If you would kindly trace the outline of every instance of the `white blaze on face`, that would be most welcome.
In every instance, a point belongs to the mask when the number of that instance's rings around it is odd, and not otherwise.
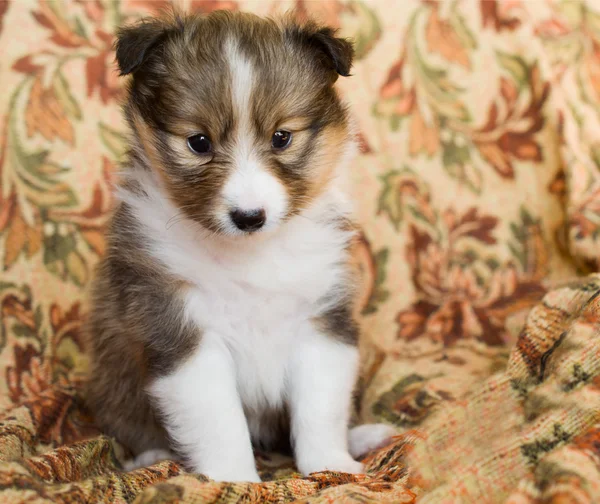
[[[235,116],[235,134],[232,147],[234,157],[233,170],[226,183],[223,190],[223,197],[228,213],[233,210],[250,211],[264,209],[266,216],[265,228],[269,228],[277,224],[286,215],[288,200],[288,196],[285,188],[278,178],[262,166],[255,153],[256,142],[269,140],[257,140],[252,128],[251,111],[251,95],[254,82],[253,69],[249,60],[241,53],[235,40],[229,40],[226,45],[226,54],[232,78],[231,86],[232,100]],[[228,227],[232,226],[229,221]]]

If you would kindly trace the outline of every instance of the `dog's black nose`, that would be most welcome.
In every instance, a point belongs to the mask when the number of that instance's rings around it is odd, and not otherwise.
[[[246,232],[252,232],[261,228],[264,224],[266,220],[265,210],[261,209],[258,209],[247,211],[237,209],[230,212],[231,219],[237,228]]]

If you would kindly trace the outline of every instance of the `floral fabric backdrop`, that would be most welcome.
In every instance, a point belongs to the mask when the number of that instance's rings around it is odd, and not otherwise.
[[[361,301],[363,370],[357,394],[357,419],[386,421],[398,427],[399,441],[368,459],[369,476],[324,475],[299,480],[288,462],[258,453],[264,478],[278,480],[255,488],[209,483],[168,462],[130,475],[119,472],[120,447],[97,433],[79,395],[87,367],[81,327],[86,311],[86,291],[104,247],[103,231],[112,203],[111,187],[125,148],[125,126],[118,108],[124,82],[117,77],[112,46],[115,27],[166,8],[171,2],[159,0],[17,0],[0,4],[0,376],[0,485],[15,498],[72,499],[93,502],[108,492],[117,501],[151,502],[173,499],[276,501],[299,499],[410,502],[418,496],[429,502],[504,502],[543,502],[558,489],[541,476],[551,474],[588,503],[600,498],[597,466],[583,461],[600,457],[594,424],[600,421],[597,376],[600,359],[590,335],[598,322],[593,296],[600,286],[596,277],[551,290],[573,276],[594,271],[599,267],[600,204],[600,4],[592,1],[450,0],[441,2],[380,0],[272,1],[185,0],[177,3],[187,10],[206,12],[223,8],[273,16],[293,8],[299,18],[313,16],[355,40],[357,56],[352,78],[339,80],[339,90],[350,104],[359,129],[360,155],[349,169],[358,218],[363,230],[358,256],[364,275],[364,295]],[[548,364],[567,337],[566,365]],[[539,368],[554,375],[540,386]],[[542,420],[526,429],[522,426],[541,415]]]

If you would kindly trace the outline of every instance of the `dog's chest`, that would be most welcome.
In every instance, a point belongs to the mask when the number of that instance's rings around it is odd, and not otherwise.
[[[244,258],[231,257],[226,254],[202,253],[193,271],[189,270],[187,278],[192,280],[193,287],[186,294],[186,311],[202,332],[218,338],[227,346],[234,360],[239,390],[244,404],[252,409],[261,409],[266,406],[274,408],[280,406],[285,390],[287,365],[296,341],[311,327],[311,319],[319,314],[323,300],[340,282],[344,271],[344,248],[338,245],[340,240],[330,236],[330,240],[302,242],[292,237],[286,242],[271,242],[263,249],[258,248]]]
[[[205,337],[217,338],[228,348],[234,362],[239,390],[243,401],[247,406],[258,407],[264,404],[275,407],[279,404],[285,379],[286,365],[296,336],[309,319],[310,310],[306,303],[295,296],[281,294],[277,295],[247,286],[229,285],[225,292],[206,291],[201,288],[195,288],[189,291],[186,300],[186,311],[194,314],[193,319]]]

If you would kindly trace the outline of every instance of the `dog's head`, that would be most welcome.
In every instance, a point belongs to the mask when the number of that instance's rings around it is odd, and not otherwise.
[[[147,19],[119,31],[116,47],[117,61],[122,74],[132,74],[125,111],[139,145],[174,202],[185,215],[211,230],[222,234],[237,235],[274,228],[303,209],[327,187],[333,177],[335,168],[351,142],[347,113],[333,86],[339,75],[348,76],[352,64],[353,48],[349,42],[336,36],[333,30],[308,23],[300,25],[290,21],[277,22],[247,14],[219,11],[206,16],[174,16]]]

